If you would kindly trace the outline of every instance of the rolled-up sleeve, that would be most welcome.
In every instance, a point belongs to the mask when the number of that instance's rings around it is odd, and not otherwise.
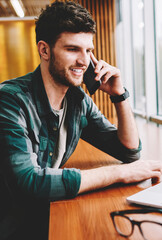
[[[63,173],[63,181],[65,185],[66,193],[67,197],[75,197],[77,194],[79,190],[81,181],[81,177],[80,170],[78,169],[70,169],[64,168]]]

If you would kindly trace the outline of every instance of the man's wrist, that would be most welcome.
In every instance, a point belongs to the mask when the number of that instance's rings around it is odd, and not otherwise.
[[[110,95],[111,102],[114,103],[118,103],[122,101],[124,101],[129,97],[129,93],[127,89],[125,88],[124,87],[125,92],[123,94],[119,95],[114,95],[116,96]]]

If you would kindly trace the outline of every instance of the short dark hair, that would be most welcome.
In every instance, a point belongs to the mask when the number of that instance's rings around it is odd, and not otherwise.
[[[61,33],[66,32],[70,32],[74,33],[85,32],[87,33],[90,32],[94,34],[96,31],[96,25],[91,15],[88,11],[88,10],[83,7],[79,4],[72,2],[66,1],[68,2],[61,2],[57,1],[52,4],[45,7],[47,8],[43,10],[42,11],[39,17],[37,18],[35,23],[36,25],[35,32],[36,30],[36,40],[37,44],[40,40],[42,40],[46,42],[51,46],[53,46]]]

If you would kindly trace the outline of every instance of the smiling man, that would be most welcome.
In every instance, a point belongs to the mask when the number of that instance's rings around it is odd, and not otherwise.
[[[1,196],[0,213],[0,239],[35,240],[48,239],[48,210],[50,201],[74,197],[80,193],[104,187],[117,182],[131,183],[153,177],[160,178],[162,169],[161,163],[153,161],[138,161],[141,148],[136,126],[129,103],[127,91],[123,87],[120,71],[116,68],[101,60],[97,60],[93,54],[93,37],[95,33],[95,23],[88,11],[81,6],[71,2],[56,2],[44,9],[36,22],[36,39],[41,63],[35,71],[19,78],[6,81],[0,85],[0,147],[1,161],[0,174],[1,178],[0,185]],[[68,169],[63,167],[75,149],[80,137],[91,144],[125,163],[117,166],[107,166],[90,170]],[[90,97],[86,94],[80,86],[83,80],[83,76],[89,64],[91,58],[95,66],[96,80],[102,79],[100,89],[110,95],[116,109],[118,121],[118,128],[111,124],[101,113]]]

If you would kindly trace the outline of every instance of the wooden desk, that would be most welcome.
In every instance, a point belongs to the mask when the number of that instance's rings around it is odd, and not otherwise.
[[[140,190],[139,186],[134,184],[130,185],[116,184],[101,190],[89,193],[83,194],[78,196],[74,199],[51,202],[50,210],[49,233],[49,240],[108,240],[116,240],[125,239],[117,234],[112,223],[110,215],[111,211],[137,208],[137,207],[130,205],[126,202],[126,197],[139,191]],[[67,162],[66,167],[74,167],[82,169],[102,166],[110,164],[119,164],[119,162],[111,157],[86,143],[81,140],[77,149],[69,161]],[[143,239],[137,228],[136,231],[130,239],[134,240],[138,240]]]

